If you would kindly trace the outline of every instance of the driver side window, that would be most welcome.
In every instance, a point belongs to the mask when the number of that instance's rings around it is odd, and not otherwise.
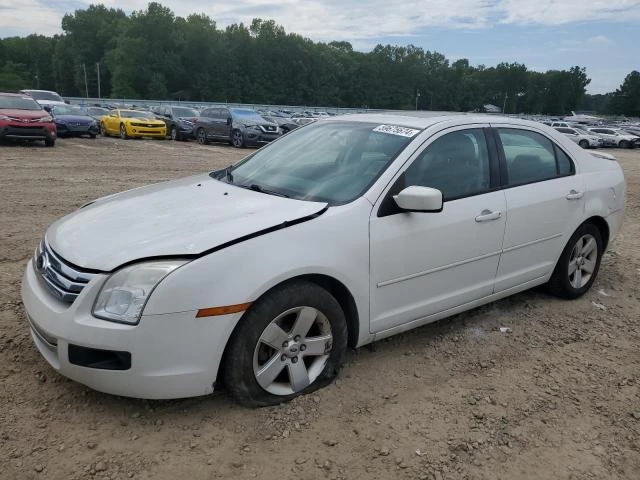
[[[435,188],[442,192],[444,201],[451,200],[480,193],[490,188],[490,169],[489,154],[485,136],[483,129],[478,128],[458,131],[447,134],[437,139],[428,146],[404,173],[405,187],[414,185]]]

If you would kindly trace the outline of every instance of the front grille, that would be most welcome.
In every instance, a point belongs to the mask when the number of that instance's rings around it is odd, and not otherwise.
[[[138,127],[155,128],[161,128],[166,126],[163,124],[150,124],[144,123],[132,122],[131,125],[134,126]]]
[[[34,254],[34,267],[40,275],[49,291],[59,300],[69,304],[73,303],[83,289],[96,274],[81,270],[71,265],[54,252],[43,240]]]
[[[273,125],[261,125],[262,129],[266,132],[277,132],[277,127]]]

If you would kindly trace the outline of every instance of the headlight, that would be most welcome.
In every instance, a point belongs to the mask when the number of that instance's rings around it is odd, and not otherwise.
[[[167,275],[187,262],[186,260],[167,260],[169,261],[146,262],[132,265],[124,268],[112,274],[103,285],[93,307],[93,315],[100,319],[129,324],[137,324],[147,300],[158,283]]]
[[[37,122],[51,122],[53,120],[51,116],[46,116],[42,117],[34,120]]]

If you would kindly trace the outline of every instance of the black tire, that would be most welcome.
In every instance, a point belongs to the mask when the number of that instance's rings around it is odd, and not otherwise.
[[[178,136],[177,130],[175,126],[172,126],[170,132],[170,136],[171,140],[175,141],[180,140]]]
[[[581,148],[586,149],[590,148],[589,147],[589,142],[586,140],[580,140],[578,144]]]
[[[126,132],[126,128],[124,124],[120,124],[120,138],[124,140],[130,138],[127,134]]]
[[[105,126],[104,123],[101,122],[100,125],[100,134],[105,137],[106,137],[110,136],[108,134]]]
[[[204,145],[208,144],[209,143],[207,139],[205,130],[203,128],[199,128],[196,132],[196,139],[199,144]]]
[[[54,147],[55,145],[55,139],[45,139],[44,143],[46,147]]]
[[[619,147],[620,148],[625,149],[630,148],[630,144],[629,142],[625,140],[621,140],[618,145]]]
[[[243,133],[240,130],[236,129],[232,131],[231,138],[231,143],[234,147],[238,148],[242,148],[245,146],[245,142]]]
[[[269,292],[255,302],[243,316],[230,338],[222,366],[222,378],[231,395],[241,404],[248,407],[258,407],[279,404],[290,400],[300,395],[309,393],[327,385],[334,379],[340,369],[342,358],[347,347],[347,326],[344,312],[335,298],[326,290],[311,282],[300,281],[282,285]],[[292,393],[276,394],[267,391],[259,384],[254,371],[254,356],[258,359],[261,337],[266,328],[283,313],[299,307],[310,307],[316,310],[329,325],[332,337],[325,345],[324,355],[328,355],[323,366],[314,379],[308,378],[311,382],[308,386]],[[273,381],[273,385],[277,385],[276,380],[286,377],[291,384],[290,371],[295,368],[293,362],[305,366],[305,370],[309,375],[308,363],[319,357],[303,356],[304,344],[300,344],[298,354],[300,360],[285,357],[282,350],[272,350],[268,357],[282,363],[280,375]],[[296,340],[293,336],[294,321],[289,332],[281,331],[286,335],[290,335],[289,341]]]
[[[93,133],[89,134],[89,136],[91,139],[95,139],[96,138],[96,134],[91,134]]]
[[[604,249],[604,244],[600,230],[593,223],[584,223],[576,230],[569,240],[562,253],[557,263],[548,285],[549,292],[561,298],[572,299],[580,297],[590,289],[597,276],[601,262],[602,256]],[[571,283],[571,275],[569,271],[571,259],[578,242],[586,236],[590,236],[595,240],[597,256],[595,260],[595,265],[587,282],[579,288],[575,286]]]

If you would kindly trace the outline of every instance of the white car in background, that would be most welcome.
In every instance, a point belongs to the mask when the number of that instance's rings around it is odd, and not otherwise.
[[[221,379],[238,402],[250,406],[274,405],[324,386],[336,376],[347,346],[358,347],[543,284],[558,296],[571,299],[583,295],[594,283],[604,251],[620,229],[625,205],[625,180],[616,160],[595,157],[553,129],[534,122],[494,116],[434,113],[417,115],[395,114],[359,114],[321,120],[289,133],[226,169],[111,195],[85,205],[50,225],[27,265],[21,291],[33,341],[48,363],[59,373],[98,390],[118,395],[159,399],[210,394]]]
[[[604,144],[603,139],[593,134],[586,134],[578,129],[567,127],[555,127],[556,130],[566,135],[570,139],[576,143],[584,149],[602,147]]]
[[[640,137],[628,133],[618,128],[604,127],[590,127],[588,131],[601,137],[619,148],[635,148],[636,146],[640,146]]]
[[[44,107],[51,107],[57,105],[66,105],[66,103],[60,95],[54,91],[40,90],[27,89],[19,91],[30,96],[38,103]]]

